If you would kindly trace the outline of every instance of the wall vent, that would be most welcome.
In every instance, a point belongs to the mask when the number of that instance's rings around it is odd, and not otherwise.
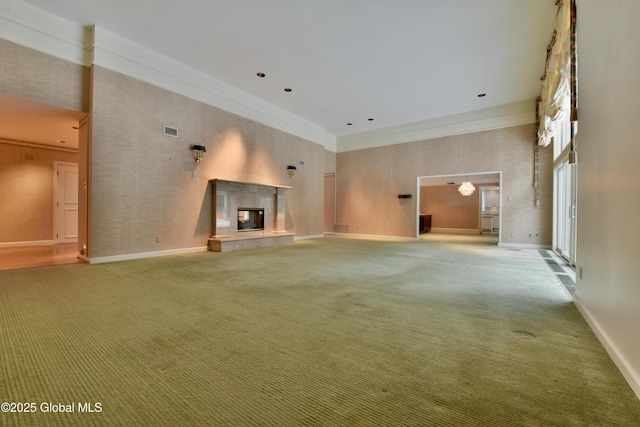
[[[35,154],[31,153],[24,153],[23,158],[26,161],[35,161],[36,157]]]
[[[163,133],[165,136],[178,137],[178,129],[175,127],[164,125],[163,128]]]

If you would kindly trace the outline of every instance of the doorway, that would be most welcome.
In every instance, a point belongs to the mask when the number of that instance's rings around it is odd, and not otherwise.
[[[482,231],[482,214],[491,215],[490,236],[497,238],[497,244],[501,241],[500,232],[502,220],[500,215],[501,197],[500,191],[492,193],[490,198],[483,198],[480,188],[495,189],[500,189],[502,185],[502,171],[488,171],[464,174],[426,175],[417,177],[417,182],[416,225],[416,237],[420,239],[420,217],[426,215],[431,215],[431,232],[452,235],[480,235]],[[458,190],[461,184],[466,181],[471,182],[475,188],[473,193],[469,196],[462,196]],[[487,212],[483,212],[483,202],[485,207]]]
[[[0,185],[11,202],[11,209],[5,209],[0,216],[0,220],[3,224],[0,234],[1,269],[23,268],[72,262],[78,262],[79,222],[86,221],[86,210],[79,203],[79,170],[86,169],[86,159],[80,155],[80,144],[86,152],[87,138],[86,113],[0,93],[0,172],[5,178]]]

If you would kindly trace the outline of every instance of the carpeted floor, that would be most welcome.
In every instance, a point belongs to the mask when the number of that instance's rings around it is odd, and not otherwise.
[[[534,250],[513,251],[468,238],[444,239],[432,236],[418,242],[331,238],[300,241],[288,246],[227,253],[203,253],[96,265],[76,264],[0,272],[0,402],[16,402],[9,409],[35,409],[35,413],[0,412],[0,425],[118,425],[305,426],[635,426],[640,418],[640,403],[604,351],[543,258]]]

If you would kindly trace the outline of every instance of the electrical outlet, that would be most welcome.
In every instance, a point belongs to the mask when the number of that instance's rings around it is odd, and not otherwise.
[[[156,236],[156,243],[160,243],[160,236]]]
[[[583,277],[583,269],[581,265],[578,270],[578,275],[579,279],[582,279]]]

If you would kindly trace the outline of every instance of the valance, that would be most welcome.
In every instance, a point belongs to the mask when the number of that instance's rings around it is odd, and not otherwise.
[[[573,25],[572,24],[572,8],[570,0],[559,0],[555,3],[558,7],[552,38],[547,51],[547,56],[541,94],[538,100],[538,144],[545,147],[551,143],[557,123],[561,121],[568,112],[562,109],[563,104],[572,97],[572,51],[571,46]]]

